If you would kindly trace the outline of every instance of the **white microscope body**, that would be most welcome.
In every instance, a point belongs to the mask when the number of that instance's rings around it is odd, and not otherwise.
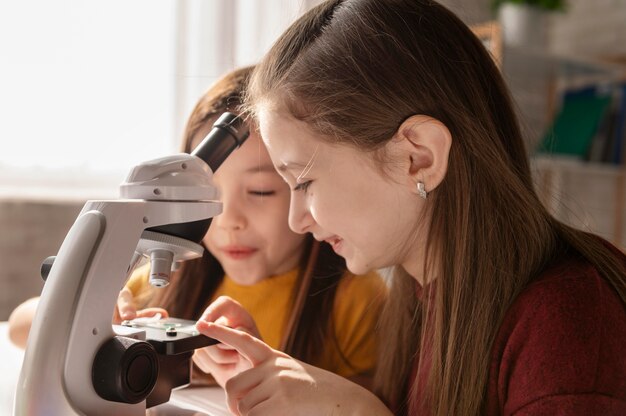
[[[118,362],[100,360],[100,367],[109,367],[114,398],[97,389],[99,377],[94,361],[102,345],[113,342],[132,343],[145,338],[145,331],[129,329],[123,334],[115,332],[111,321],[118,294],[142,254],[152,256],[151,280],[156,286],[167,284],[172,262],[202,256],[202,247],[195,242],[157,232],[160,226],[184,224],[205,220],[208,228],[208,219],[222,212],[217,193],[211,181],[212,173],[232,150],[242,144],[248,132],[240,130],[241,120],[227,112],[217,122],[203,144],[213,135],[213,143],[204,154],[181,154],[159,159],[137,166],[121,186],[121,200],[88,201],[68,233],[49,272],[31,329],[15,398],[14,415],[145,415],[146,397],[155,384],[150,378],[160,376],[158,365],[155,369],[150,345],[144,341],[130,347],[131,351]],[[221,152],[217,166],[212,166],[206,157]],[[120,374],[122,365],[127,366],[128,374]]]

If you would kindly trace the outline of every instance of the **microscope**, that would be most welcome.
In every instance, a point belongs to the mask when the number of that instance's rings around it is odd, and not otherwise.
[[[173,266],[179,262],[202,256],[203,248],[199,243],[207,232],[212,217],[222,212],[217,190],[212,183],[212,175],[231,152],[246,140],[249,133],[242,119],[231,113],[224,113],[215,123],[212,130],[192,154],[179,154],[146,162],[134,167],[121,187],[119,200],[87,201],[68,233],[56,257],[45,259],[41,273],[46,281],[30,332],[15,398],[14,415],[129,415],[145,415],[146,409],[168,401],[172,390],[189,384],[193,350],[217,342],[196,332],[192,321],[171,320],[162,325],[112,325],[112,316],[119,291],[142,258],[150,257],[150,283],[158,287],[167,286]]]

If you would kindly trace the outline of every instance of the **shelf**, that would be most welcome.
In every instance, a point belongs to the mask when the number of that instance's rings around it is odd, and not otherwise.
[[[622,248],[626,248],[626,166],[586,162],[578,159],[563,157],[536,156],[531,159],[531,167],[538,195],[548,210],[558,219],[568,224],[600,235]]]

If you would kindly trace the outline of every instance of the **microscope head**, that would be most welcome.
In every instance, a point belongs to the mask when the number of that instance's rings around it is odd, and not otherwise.
[[[203,200],[215,200],[219,198],[217,190],[212,183],[212,176],[232,151],[243,144],[249,135],[249,130],[242,117],[225,111],[215,122],[212,129],[191,154],[179,154],[146,162],[134,168],[120,189],[121,197],[129,199],[194,201]],[[211,218],[197,221],[169,224],[146,229],[138,245],[137,253],[150,258],[151,265],[150,282],[154,287],[163,287],[169,284],[171,270],[176,263],[202,256],[203,248],[199,244],[210,226]]]
[[[145,325],[137,320],[124,322],[116,331],[119,335],[126,332],[126,336],[112,338],[101,347],[94,362],[93,378],[94,386],[101,397],[111,401],[129,402],[145,400],[148,408],[168,401],[172,389],[189,384],[191,375],[191,358],[195,349],[211,345],[217,342],[198,333],[195,329],[195,322],[171,318],[163,320],[157,320]],[[249,134],[248,128],[240,117],[231,113],[224,113],[214,124],[212,129],[192,154],[180,154],[158,159],[141,164],[134,169],[121,187],[121,198],[155,201],[173,201],[185,202],[218,200],[218,193],[212,182],[212,176],[229,154],[246,141]],[[197,221],[167,224],[148,228],[143,231],[135,251],[135,258],[142,256],[150,258],[150,269],[149,281],[155,288],[169,285],[171,267],[179,262],[203,256],[203,247],[199,244],[210,226],[211,218]],[[134,333],[139,335],[141,339],[133,340],[128,336]]]

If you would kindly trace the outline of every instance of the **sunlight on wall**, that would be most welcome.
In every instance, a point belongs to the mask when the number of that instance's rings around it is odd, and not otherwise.
[[[0,3],[0,120],[0,186],[30,186],[37,182],[43,186],[65,181],[71,186],[88,180],[100,185],[116,187],[131,166],[137,162],[173,152],[178,141],[172,129],[174,67],[173,62],[173,3],[138,0],[88,1],[10,0]]]

